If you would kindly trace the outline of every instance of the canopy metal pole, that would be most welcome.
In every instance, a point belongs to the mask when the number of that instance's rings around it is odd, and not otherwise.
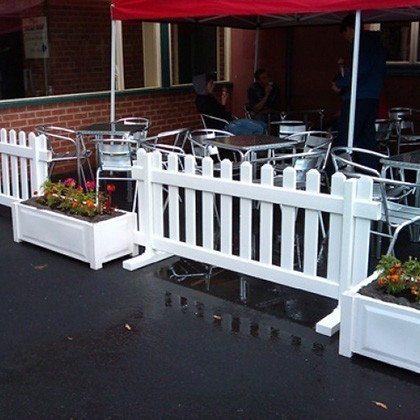
[[[360,44],[361,20],[361,11],[357,9],[355,17],[355,30],[353,44],[353,51],[352,74],[351,91],[350,104],[349,115],[348,138],[348,147],[353,147],[354,139],[354,128],[355,122],[356,102],[357,84],[358,70],[359,54]]]
[[[111,81],[110,104],[110,122],[115,121],[115,99],[116,77],[116,21],[112,19],[111,24]]]

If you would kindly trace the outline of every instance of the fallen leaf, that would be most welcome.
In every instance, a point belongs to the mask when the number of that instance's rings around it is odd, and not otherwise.
[[[387,405],[381,402],[377,401],[372,401],[375,405],[379,407],[384,409],[388,409]]]
[[[34,266],[34,269],[37,270],[43,270],[48,267],[48,264],[44,264],[42,265],[38,265]]]
[[[132,329],[130,325],[126,323],[125,326],[125,328],[129,331],[133,330]]]

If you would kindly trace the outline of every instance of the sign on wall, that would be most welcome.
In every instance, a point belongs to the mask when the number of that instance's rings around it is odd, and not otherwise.
[[[22,19],[23,35],[25,54],[25,58],[29,59],[40,58],[49,58],[48,38],[47,29],[47,21],[46,17],[34,17],[32,18],[28,18]]]

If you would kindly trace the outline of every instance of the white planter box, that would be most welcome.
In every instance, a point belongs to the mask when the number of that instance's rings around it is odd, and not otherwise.
[[[14,240],[18,242],[25,241],[74,258],[89,263],[92,269],[100,269],[104,263],[129,254],[136,255],[138,248],[134,243],[134,234],[136,227],[136,214],[127,212],[120,216],[94,223],[81,220],[53,211],[40,209],[17,202],[12,205],[12,213]]]
[[[358,294],[357,291],[363,286],[368,284],[377,278],[376,273],[354,288],[343,293],[341,303],[340,350],[340,354],[347,357],[351,357],[353,353],[359,354],[396,366],[420,373],[420,311],[413,308],[383,301]]]

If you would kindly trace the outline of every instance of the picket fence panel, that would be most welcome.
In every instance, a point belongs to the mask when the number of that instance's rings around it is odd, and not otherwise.
[[[133,270],[171,255],[176,255],[339,300],[341,292],[366,277],[371,220],[377,220],[380,216],[380,204],[372,200],[372,183],[370,179],[348,180],[341,174],[334,174],[330,194],[320,192],[320,175],[315,169],[308,173],[306,190],[297,190],[296,185],[296,171],[292,168],[285,169],[282,188],[273,185],[273,168],[267,164],[261,170],[260,182],[252,182],[252,166],[248,161],[241,164],[239,181],[233,177],[232,164],[228,159],[222,162],[219,175],[215,176],[214,161],[206,157],[199,168],[193,156],[181,157],[175,154],[166,155],[164,160],[159,152],[149,153],[139,150],[133,173],[139,184],[138,206],[139,210],[139,228],[135,235],[136,243],[147,248],[144,254],[124,262],[124,269]],[[328,226],[326,272],[322,274],[318,265],[318,256],[322,240],[321,217]],[[298,212],[304,214],[303,235],[298,232],[300,228]],[[297,248],[301,248],[302,268],[297,267]],[[279,232],[280,239],[273,237],[273,232]],[[298,240],[303,242],[301,247]]]
[[[47,147],[47,142],[45,136],[36,136],[33,132],[28,135],[22,131],[18,133],[14,130],[7,130],[3,128],[0,131],[0,205],[11,206],[13,202],[18,201],[25,200],[31,197],[34,191],[37,191],[48,176],[48,162],[51,158],[51,153]]]

